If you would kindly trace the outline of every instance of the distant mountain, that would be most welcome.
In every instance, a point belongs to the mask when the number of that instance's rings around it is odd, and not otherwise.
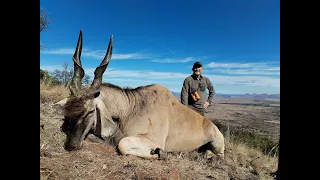
[[[226,96],[233,97],[238,97],[253,98],[259,99],[259,98],[263,99],[261,98],[280,98],[280,94],[265,94],[267,93],[259,94],[255,93],[251,94],[247,93],[245,94],[229,94]],[[227,95],[223,94],[217,94],[217,97],[221,96],[223,97]]]
[[[180,97],[181,93],[177,92],[175,92],[171,91],[174,96],[176,97]]]
[[[218,93],[214,96],[218,97],[229,98],[236,97],[253,98],[259,99],[268,98],[280,98],[280,94],[265,94],[267,93],[259,94],[255,93],[251,94],[248,93],[244,94],[226,94]],[[175,92],[171,91],[174,96],[178,98],[180,98],[180,92]]]

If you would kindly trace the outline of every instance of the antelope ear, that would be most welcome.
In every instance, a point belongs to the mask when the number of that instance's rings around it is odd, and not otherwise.
[[[91,99],[97,98],[100,94],[100,89],[96,89],[98,90],[90,90],[87,95],[87,97],[89,97]]]
[[[102,100],[101,100],[97,98],[95,99],[94,100],[95,104],[99,111],[101,116],[109,121],[113,124],[115,124],[115,123],[107,110],[106,106],[105,105]]]
[[[54,104],[54,105],[58,105],[63,106],[65,105],[68,99],[69,98],[66,98],[62,100]]]
[[[103,103],[101,99],[96,98],[95,100],[94,98],[94,102],[96,106],[96,114],[97,112],[95,131],[94,129],[94,134],[102,137],[103,139],[108,137],[113,134],[116,130],[117,128],[117,124],[113,121],[111,116],[106,108],[105,104]]]

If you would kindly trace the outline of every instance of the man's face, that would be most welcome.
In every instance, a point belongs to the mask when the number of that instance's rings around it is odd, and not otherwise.
[[[194,70],[194,74],[199,75],[200,75],[203,69],[203,67],[195,67]]]

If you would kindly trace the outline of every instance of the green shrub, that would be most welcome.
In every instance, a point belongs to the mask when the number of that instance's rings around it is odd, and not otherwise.
[[[224,136],[233,142],[238,142],[244,144],[245,144],[250,147],[257,149],[261,151],[266,155],[274,156],[278,156],[279,154],[279,149],[278,142],[275,142],[269,138],[263,135],[257,133],[242,129],[239,129],[225,124],[217,122],[214,122],[222,133],[224,134]]]

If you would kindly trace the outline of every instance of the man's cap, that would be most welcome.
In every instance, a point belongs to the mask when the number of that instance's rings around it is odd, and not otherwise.
[[[196,68],[202,67],[202,63],[198,61],[194,63],[193,68],[193,69]]]

